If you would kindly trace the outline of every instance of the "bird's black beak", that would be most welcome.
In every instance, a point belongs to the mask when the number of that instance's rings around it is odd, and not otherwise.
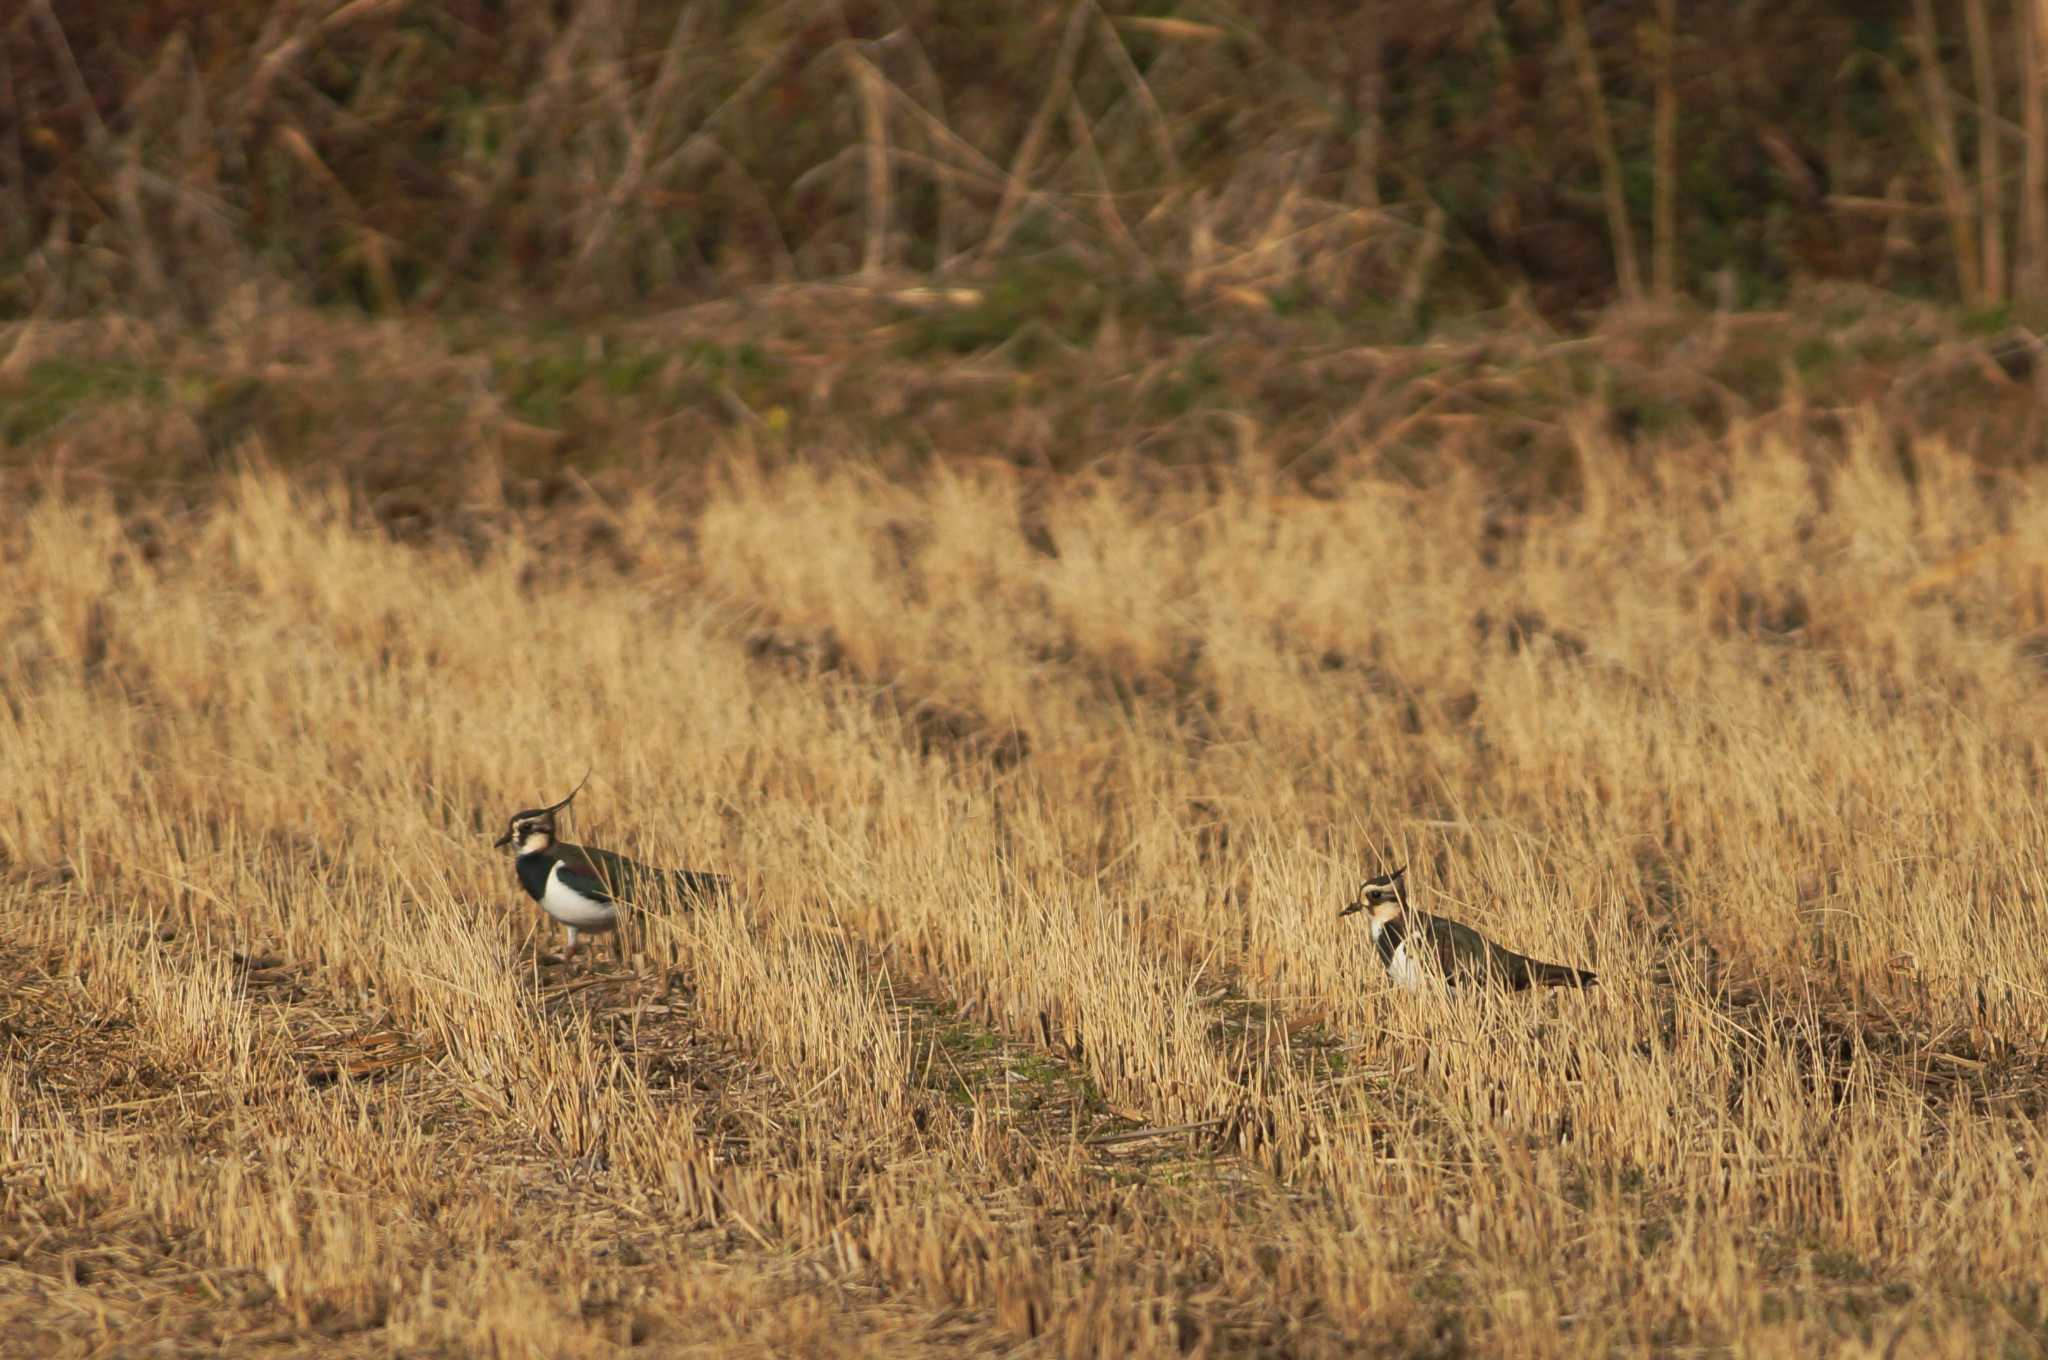
[[[1339,914],[1339,919],[1350,915],[1362,910],[1365,904],[1362,900],[1355,899],[1344,907]]]
[[[507,831],[493,842],[493,848],[503,848],[509,846],[512,842],[514,834],[512,830],[508,829]]]

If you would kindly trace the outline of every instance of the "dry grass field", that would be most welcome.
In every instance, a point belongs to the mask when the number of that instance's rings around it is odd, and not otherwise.
[[[541,511],[505,507],[500,465],[477,452],[470,532],[394,538],[346,493],[270,469],[255,445],[199,503],[51,470],[0,517],[0,1348],[12,1354],[677,1355],[2038,1354],[2048,1343],[2048,803],[2048,472],[1993,473],[1868,424],[1835,455],[1759,427],[1642,457],[1581,434],[1578,496],[1530,509],[1449,466],[1402,481],[1361,468],[1308,497],[1250,450],[1233,472],[1108,467],[1058,480],[967,461],[881,476],[863,458],[736,441],[683,478],[656,454]],[[490,842],[512,810],[559,798],[590,767],[566,834],[657,862],[733,873],[734,902],[639,922],[623,963],[599,946],[573,964]],[[1398,995],[1343,904],[1359,877],[1404,860],[1426,905],[1519,947],[1600,970],[1597,990],[1492,999]]]

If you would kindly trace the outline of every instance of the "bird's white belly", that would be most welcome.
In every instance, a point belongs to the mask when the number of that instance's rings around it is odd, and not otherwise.
[[[562,885],[559,878],[559,869],[551,870],[540,904],[548,915],[562,925],[586,932],[601,932],[614,928],[617,922],[616,904],[588,899]]]
[[[1425,984],[1425,972],[1409,951],[1409,941],[1403,940],[1395,949],[1387,964],[1388,975],[1398,987],[1411,992],[1423,990]]]

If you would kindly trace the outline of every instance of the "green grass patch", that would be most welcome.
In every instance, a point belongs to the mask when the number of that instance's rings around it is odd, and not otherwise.
[[[32,364],[19,384],[0,401],[0,441],[12,446],[27,443],[55,427],[81,409],[135,400],[158,402],[166,399],[167,385],[162,373],[128,363],[96,363],[54,359]]]
[[[657,355],[641,354],[586,356],[558,351],[501,360],[494,365],[494,382],[518,418],[545,427],[563,423],[572,404],[587,394],[596,393],[613,398],[631,397],[650,391],[656,385],[663,362]]]
[[[955,1008],[932,999],[899,996],[898,1003],[910,1020],[914,1039],[920,1049],[914,1066],[923,1084],[961,1105],[971,1105],[983,1095],[996,1095],[1014,1111],[1075,1111],[1094,1117],[1107,1112],[1106,1102],[1084,1072],[1049,1055],[1009,1043],[990,1029],[961,1017]]]

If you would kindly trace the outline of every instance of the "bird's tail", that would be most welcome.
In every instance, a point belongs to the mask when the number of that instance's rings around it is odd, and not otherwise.
[[[1539,985],[1552,986],[1589,987],[1597,984],[1597,977],[1594,972],[1563,965],[1532,961],[1529,968],[1532,980]]]

